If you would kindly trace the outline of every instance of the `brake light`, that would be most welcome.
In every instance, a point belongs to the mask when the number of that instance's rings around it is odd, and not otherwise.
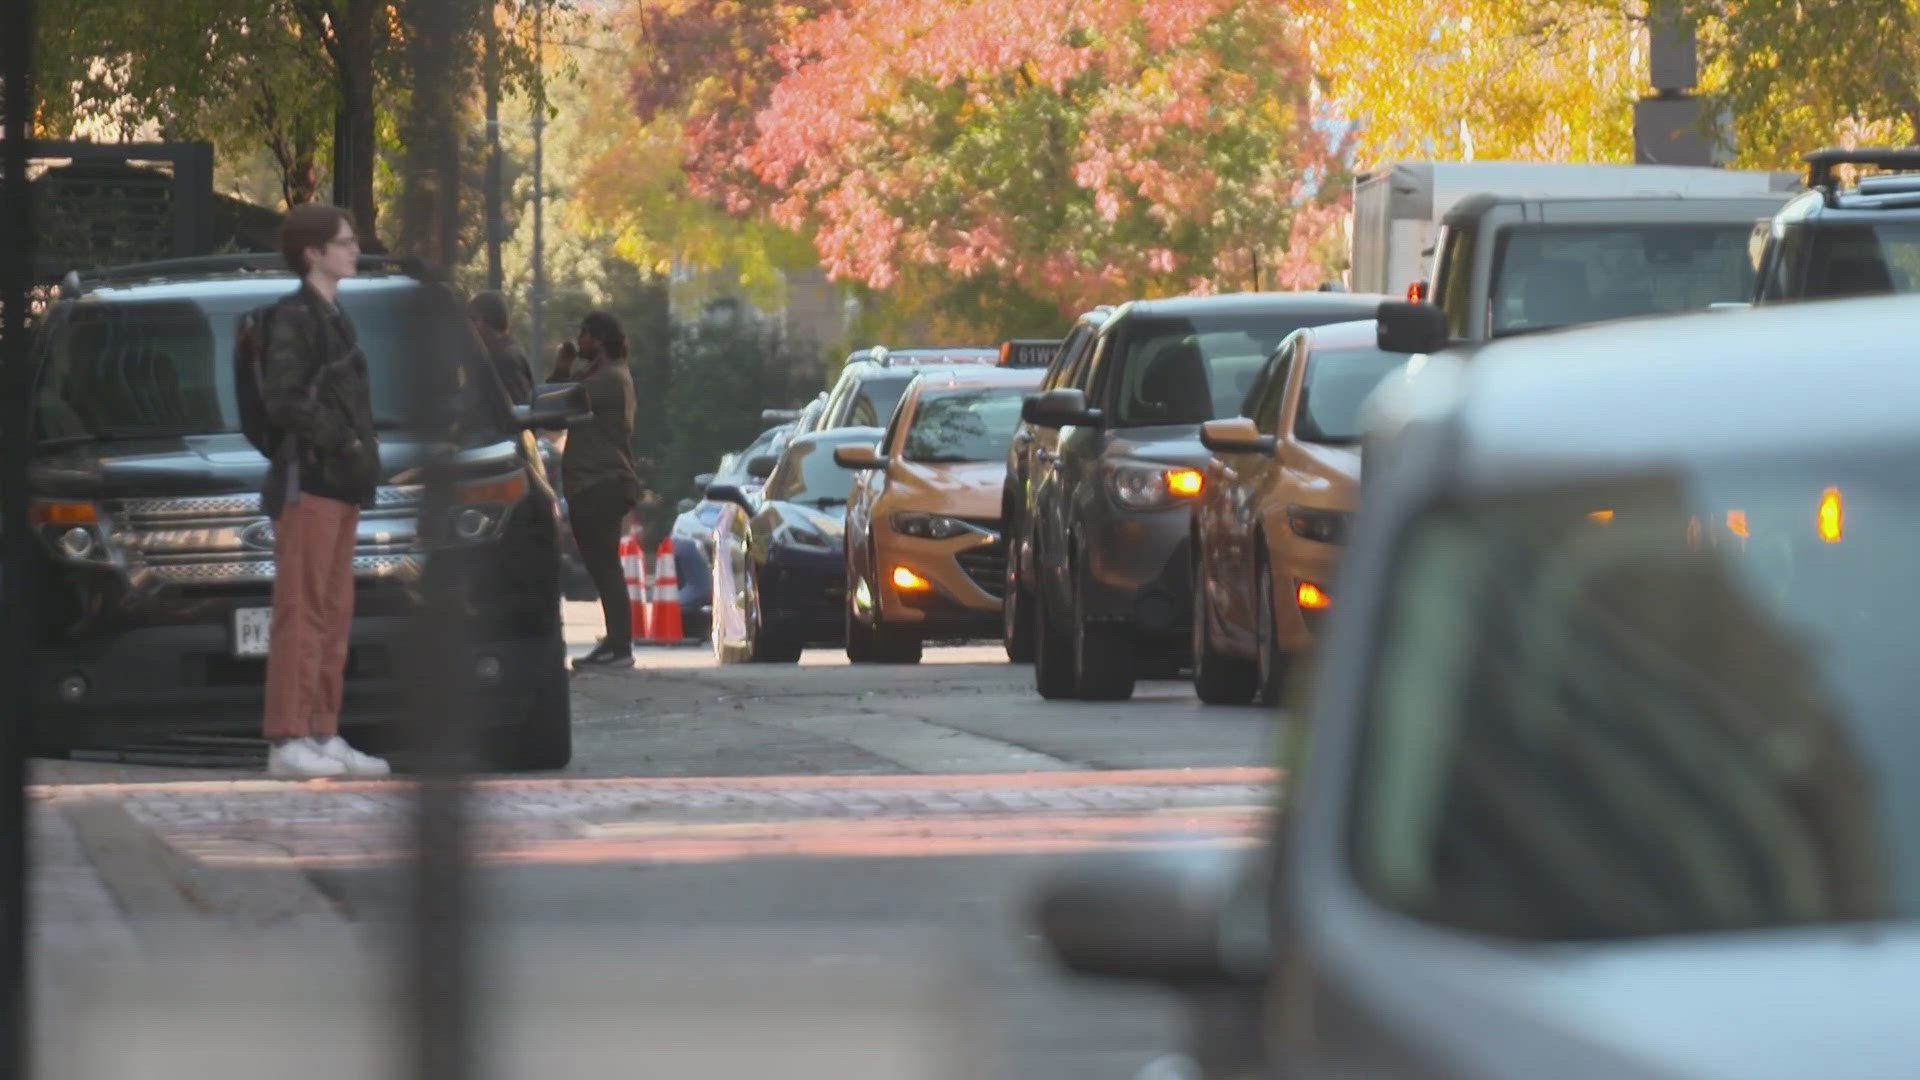
[[[1843,536],[1844,512],[1842,494],[1837,488],[1829,487],[1823,492],[1818,506],[1817,525],[1819,536],[1825,543],[1840,543]]]

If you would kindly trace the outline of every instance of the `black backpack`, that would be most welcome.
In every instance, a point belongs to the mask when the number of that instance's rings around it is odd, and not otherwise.
[[[242,433],[253,447],[269,459],[273,458],[284,434],[269,416],[263,393],[268,324],[275,305],[269,304],[254,309],[241,316],[238,324],[232,358],[235,391]]]

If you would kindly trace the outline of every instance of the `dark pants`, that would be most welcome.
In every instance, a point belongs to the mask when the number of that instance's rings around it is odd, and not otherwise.
[[[607,642],[616,647],[630,647],[633,636],[630,606],[623,569],[619,557],[619,546],[625,517],[633,503],[618,482],[598,486],[569,497],[568,507],[571,526],[582,561],[600,597],[605,619]]]

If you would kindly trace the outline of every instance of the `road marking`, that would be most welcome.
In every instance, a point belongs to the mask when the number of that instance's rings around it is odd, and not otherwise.
[[[593,779],[540,778],[483,780],[474,784],[474,855],[480,863],[514,865],[670,864],[760,858],[893,858],[950,855],[1001,855],[1254,842],[1265,831],[1276,775],[1269,769],[1218,768],[973,774]],[[407,819],[414,785],[404,781],[291,783],[255,781],[82,785],[35,791],[41,802],[64,806],[111,800],[182,855],[209,867],[357,868],[394,865],[407,860]]]

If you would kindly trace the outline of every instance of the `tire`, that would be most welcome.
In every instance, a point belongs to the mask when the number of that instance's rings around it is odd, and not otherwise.
[[[1031,606],[1035,652],[1034,669],[1036,690],[1043,700],[1066,700],[1076,696],[1072,665],[1072,639],[1057,629],[1057,621],[1051,616],[1044,590],[1033,594],[1034,602]]]
[[[875,661],[873,629],[860,621],[852,609],[852,591],[849,590],[845,613],[845,649],[849,662],[856,664],[871,663]]]
[[[1210,625],[1211,619],[1202,559],[1197,558],[1194,579],[1193,644],[1193,683],[1198,700],[1209,705],[1245,705],[1254,701],[1259,689],[1259,671],[1256,663],[1241,657],[1228,656],[1215,649],[1211,640]]]
[[[888,636],[886,629],[883,625],[874,628],[873,655],[875,663],[894,665],[913,665],[921,663],[924,655],[924,646],[922,640],[916,636]]]
[[[1030,613],[1033,605],[1031,593],[1023,586],[1018,584],[1013,567],[1010,561],[1002,603],[1003,625],[1003,645],[1011,663],[1022,664],[1034,662],[1036,653],[1034,621]]]
[[[759,664],[786,664],[797,663],[803,651],[803,643],[798,636],[787,632],[767,620],[760,590],[756,584],[754,610],[750,613],[749,640],[749,662]]]
[[[1257,651],[1255,684],[1258,704],[1269,707],[1278,707],[1284,696],[1290,658],[1278,649],[1277,640],[1272,572],[1263,558],[1258,571],[1257,621],[1256,646]]]
[[[499,770],[512,772],[561,770],[570,763],[573,752],[569,679],[563,670],[544,680],[524,721],[512,730],[495,750],[492,763]]]
[[[1134,695],[1137,675],[1134,638],[1130,626],[1091,623],[1085,616],[1085,605],[1081,602],[1085,586],[1084,579],[1076,576],[1075,610],[1071,615],[1075,696],[1087,701],[1126,701]]]

